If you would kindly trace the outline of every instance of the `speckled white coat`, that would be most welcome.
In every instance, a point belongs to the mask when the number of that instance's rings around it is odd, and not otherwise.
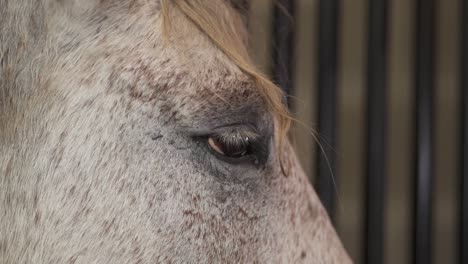
[[[157,0],[0,0],[0,264],[31,263],[37,264],[66,263],[344,263],[351,263],[326,214],[290,148],[286,146],[281,154],[291,162],[292,166],[289,176],[281,174],[276,148],[270,143],[268,156],[261,166],[225,162],[211,153],[197,136],[227,126],[254,124],[264,137],[274,136],[274,122],[255,86],[208,38],[181,15],[171,28],[177,32],[166,42],[161,35],[160,7]]]

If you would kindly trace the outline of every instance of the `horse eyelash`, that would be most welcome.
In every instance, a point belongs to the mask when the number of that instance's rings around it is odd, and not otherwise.
[[[218,140],[224,144],[231,146],[235,146],[253,144],[258,143],[258,136],[251,135],[253,134],[251,133],[239,133],[235,134],[227,132],[223,132],[223,133],[213,135],[212,137]]]

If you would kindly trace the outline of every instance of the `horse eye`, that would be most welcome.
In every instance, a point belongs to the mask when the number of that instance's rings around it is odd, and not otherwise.
[[[209,137],[207,142],[210,148],[217,153],[224,156],[231,158],[241,158],[248,155],[252,154],[249,139],[248,137],[241,137],[232,135],[234,136],[222,137]]]

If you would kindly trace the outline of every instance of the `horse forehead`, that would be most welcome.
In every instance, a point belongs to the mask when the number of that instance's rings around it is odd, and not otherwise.
[[[242,108],[247,105],[259,105],[262,97],[249,76],[244,73],[196,27],[184,19],[177,20],[179,27],[171,27],[175,32],[169,32],[169,39],[164,39],[162,28],[158,26],[160,18],[144,11],[144,8],[136,13],[130,13],[127,19],[121,19],[113,20],[95,19],[92,25],[97,30],[90,30],[93,34],[89,41],[84,41],[80,46],[85,47],[76,51],[77,57],[84,58],[82,63],[71,65],[72,71],[78,70],[82,76],[80,86],[86,86],[107,83],[107,89],[125,93],[130,99],[150,103],[156,103],[162,100],[167,101],[176,101],[183,105],[191,106],[192,112],[202,108],[206,111],[221,111],[228,106],[232,108]],[[70,65],[69,61],[75,61],[69,59],[64,63]],[[175,108],[181,105],[173,104]]]
[[[96,35],[91,35],[89,44],[104,54],[103,62],[114,64],[113,71],[114,75],[124,74],[126,78],[142,83],[149,82],[153,85],[142,85],[151,88],[159,87],[159,92],[164,92],[162,86],[168,89],[183,91],[180,96],[187,95],[187,89],[183,89],[182,85],[205,96],[213,95],[233,98],[241,98],[249,94],[258,92],[248,76],[244,73],[201,31],[181,14],[171,20],[172,25],[166,37],[162,32],[161,19],[156,13],[160,13],[160,1],[126,0],[113,1],[107,0],[98,0],[101,6],[109,9],[105,12],[97,12],[97,18],[94,18],[91,27],[95,28]],[[116,12],[121,4],[125,12]],[[90,61],[94,60],[95,53],[90,55]],[[105,58],[109,55],[118,59]],[[86,71],[85,66],[81,70]]]
[[[204,106],[210,105],[214,106],[227,103],[232,106],[240,107],[247,104],[258,103],[262,97],[259,90],[249,76],[238,69],[235,65],[216,50],[193,52],[186,52],[182,55],[176,51],[166,50],[149,56],[145,54],[135,56],[129,55],[125,57],[121,57],[110,77],[113,81],[117,79],[124,83],[119,85],[134,99],[147,102],[165,99],[169,96],[181,100],[188,97],[192,102],[200,103]],[[113,89],[113,83],[109,87]]]

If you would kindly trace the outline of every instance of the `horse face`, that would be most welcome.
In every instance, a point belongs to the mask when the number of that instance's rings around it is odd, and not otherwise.
[[[167,38],[162,33],[159,3],[135,2],[130,6],[102,1],[94,5],[77,8],[58,3],[50,13],[47,52],[41,55],[44,64],[41,88],[15,118],[18,132],[6,146],[2,166],[6,181],[1,186],[7,190],[2,197],[7,213],[2,228],[2,258],[9,262],[29,261],[35,263],[224,263],[345,263],[349,261],[324,211],[301,169],[291,148],[286,144],[281,150],[277,150],[278,134],[276,121],[255,84],[195,26],[180,13],[171,27],[176,33]],[[280,155],[290,165],[287,176],[280,169]]]

